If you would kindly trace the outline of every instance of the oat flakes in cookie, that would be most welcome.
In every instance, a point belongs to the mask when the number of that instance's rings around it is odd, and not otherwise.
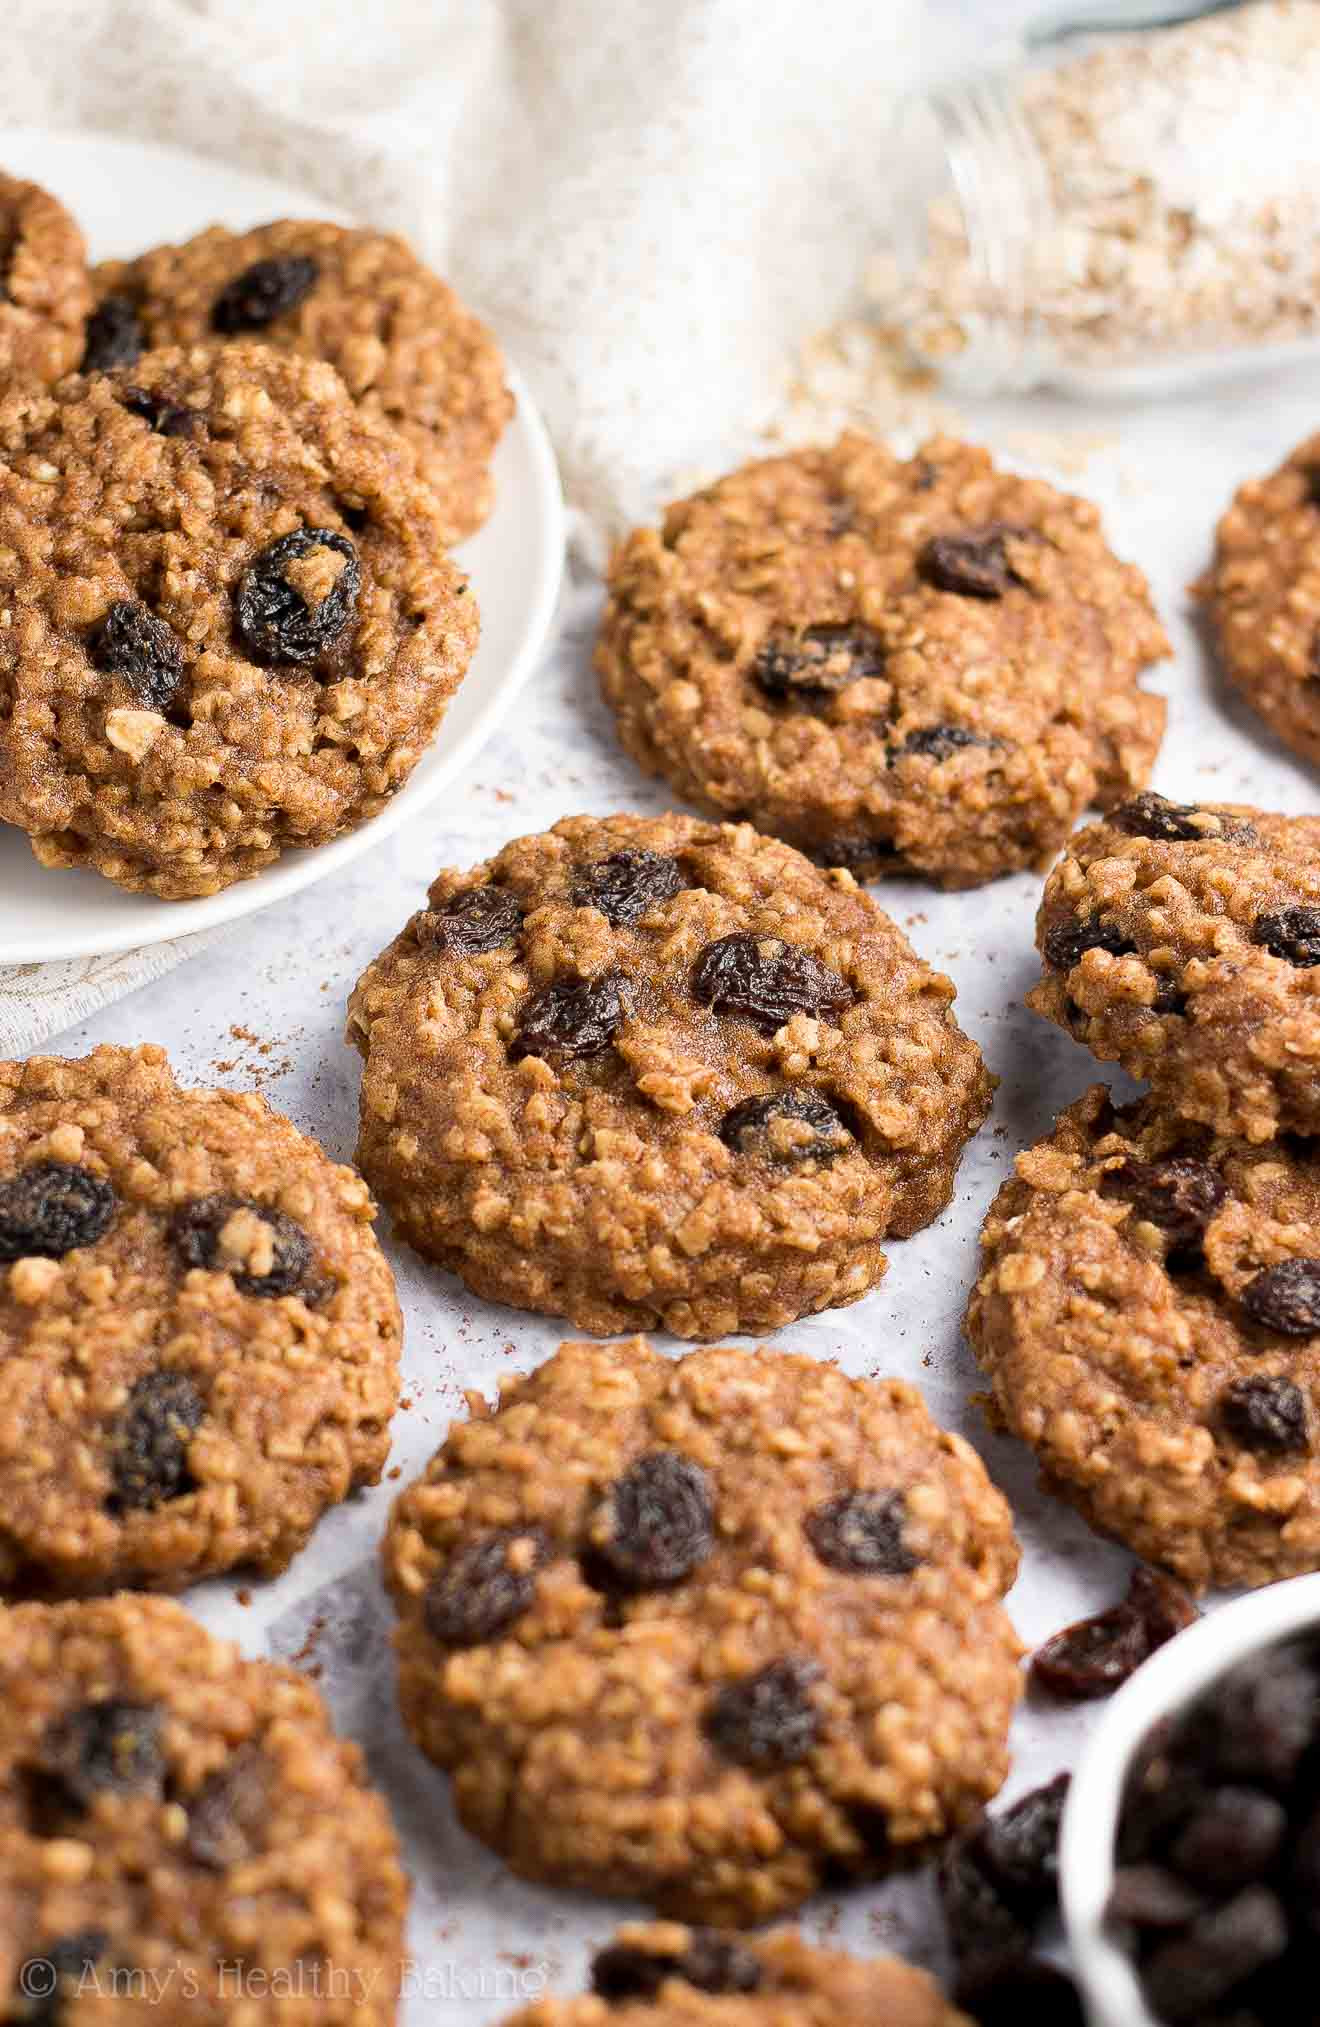
[[[1243,805],[1185,804],[1146,792],[1075,836],[1047,881],[1036,927],[1045,972],[1027,1002],[1106,1061],[1116,1061],[1173,1112],[1221,1133],[1263,1143],[1278,1134],[1320,1135],[1320,818],[1278,816]]]
[[[987,1114],[992,1086],[977,1049],[952,1019],[953,985],[927,965],[846,871],[823,873],[790,848],[750,829],[670,816],[564,819],[546,835],[518,839],[475,871],[440,873],[428,901],[356,986],[348,1033],[365,1057],[358,1162],[404,1238],[487,1297],[605,1331],[661,1325],[685,1337],[770,1328],[863,1295],[884,1273],[883,1237],[920,1230],[948,1203],[961,1150]]]
[[[901,1382],[851,1379],[829,1364],[770,1350],[707,1349],[674,1360],[634,1341],[567,1344],[535,1372],[507,1383],[494,1409],[476,1395],[423,1477],[399,1498],[386,1538],[385,1571],[402,1620],[397,1638],[403,1716],[421,1748],[450,1772],[460,1818],[524,1877],[644,1901],[679,1919],[753,1925],[797,1904],[825,1881],[872,1876],[919,1861],[995,1794],[1007,1770],[1006,1730],[1019,1692],[1019,1646],[1000,1601],[1018,1567],[1009,1511],[968,1444],[934,1426],[917,1391]]]
[[[1061,1115],[1052,1133],[1020,1156],[985,1220],[983,1268],[968,1309],[967,1332],[992,1385],[997,1417],[1035,1450],[1047,1488],[1077,1506],[1093,1525],[1198,1588],[1261,1584],[1320,1568],[1320,1142],[1284,1138],[1262,1147],[1177,1120],[1149,1099],[1118,1110],[1100,1085]]]
[[[0,1612],[0,1996],[5,2020],[52,2027],[145,2018],[165,2027],[388,2027],[396,2015],[407,1886],[386,1804],[368,1785],[359,1747],[336,1737],[319,1694],[296,1670],[245,1660],[169,1601],[126,1594],[110,1599],[57,1606],[30,1604]]]
[[[0,172],[0,387],[12,381],[53,382],[77,365],[83,349],[83,328],[92,298],[82,233],[64,206],[43,188]]]
[[[301,1549],[324,1509],[381,1476],[396,1397],[401,1323],[391,1273],[375,1241],[367,1186],[253,1094],[179,1088],[160,1049],[102,1047],[81,1061],[44,1057],[0,1065],[0,1585],[68,1594],[131,1585],[172,1589],[238,1566],[275,1574]]]
[[[513,408],[502,359],[490,333],[398,236],[307,220],[279,220],[239,235],[216,225],[182,245],[156,248],[132,262],[104,264],[94,274],[103,317],[113,319],[120,349],[136,342],[139,348],[247,338],[333,365],[366,415],[399,428],[412,444],[423,476],[439,502],[442,540],[456,543],[484,522],[493,501],[491,458]]]
[[[1281,740],[1312,763],[1320,763],[1320,437],[1319,433],[1300,445],[1274,474],[1242,486],[1218,525],[1214,563],[1196,588],[1207,609],[1227,676]]]
[[[669,510],[660,528],[636,531],[615,554],[596,665],[628,752],[697,805],[787,838],[821,864],[847,866],[860,877],[913,872],[955,889],[1048,861],[1085,807],[1115,803],[1146,782],[1164,728],[1165,704],[1139,687],[1141,671],[1169,651],[1141,572],[1110,553],[1094,506],[1036,481],[997,471],[986,452],[940,437],[906,463],[869,438],[846,433],[834,447],[755,462]]]
[[[465,672],[478,636],[474,601],[465,579],[444,557],[441,511],[399,434],[362,416],[330,367],[252,345],[154,352],[117,371],[65,378],[53,391],[13,387],[0,394],[0,818],[25,830],[43,865],[90,867],[121,885],[173,899],[211,894],[270,865],[286,847],[320,845],[376,814],[409,778]]]
[[[672,1923],[628,1924],[593,1958],[590,1996],[543,1999],[512,2016],[504,2027],[602,2027],[607,2019],[615,2027],[955,2027],[973,2027],[971,2022],[948,2003],[929,1974],[891,1957],[862,1961],[841,1952],[813,1947],[791,1930],[749,1939]]]

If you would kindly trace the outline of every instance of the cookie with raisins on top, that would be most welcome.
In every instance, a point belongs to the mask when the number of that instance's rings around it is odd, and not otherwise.
[[[1116,1061],[1173,1112],[1228,1136],[1264,1143],[1281,1134],[1320,1135],[1320,1083],[1314,1067],[1320,1052],[1320,818],[1280,816],[1238,804],[1186,804],[1144,792],[1076,835],[1046,885],[1036,928],[1045,974],[1027,1001],[1106,1061]]]
[[[350,1004],[349,1036],[365,1056],[358,1162],[405,1239],[486,1296],[602,1331],[663,1325],[683,1337],[771,1328],[862,1296],[884,1273],[883,1237],[920,1230],[947,1204],[962,1147],[986,1117],[992,1087],[978,1051],[952,1018],[953,985],[928,965],[845,870],[825,874],[792,849],[749,828],[673,816],[564,819],[545,835],[519,839],[475,871],[441,873],[429,901],[360,980]]]
[[[916,1390],[898,1380],[862,1381],[808,1357],[721,1347],[670,1359],[639,1341],[567,1344],[535,1372],[507,1383],[493,1409],[477,1396],[423,1476],[397,1501],[385,1543],[385,1572],[397,1605],[401,1708],[419,1746],[451,1774],[459,1816],[522,1876],[604,1894],[636,1896],[681,1920],[753,1925],[795,1905],[828,1879],[874,1876],[916,1862],[975,1815],[1003,1782],[1021,1652],[1001,1601],[1018,1568],[1009,1510],[967,1443],[935,1426]]]
[[[510,2018],[504,2027],[600,2027],[602,1999],[619,2027],[801,2027],[806,2020],[818,2027],[973,2027],[967,2016],[953,2008],[929,1973],[891,1957],[863,1960],[838,1951],[813,1947],[794,1931],[780,1931],[758,1938],[744,1938],[674,1923],[629,1924],[595,1955],[591,1968],[591,1995],[578,1998],[543,1998]]]
[[[303,1545],[324,1509],[381,1476],[396,1397],[401,1324],[391,1273],[373,1237],[368,1189],[254,1094],[179,1088],[160,1049],[102,1047],[80,1061],[43,1057],[0,1065],[0,1586],[76,1594],[128,1586],[174,1589],[239,1566],[276,1574]]]
[[[1116,1110],[1105,1087],[1096,1086],[1060,1116],[1052,1131],[1020,1156],[984,1222],[982,1270],[966,1316],[968,1336],[992,1384],[997,1417],[1035,1450],[1047,1488],[1074,1504],[1094,1526],[1198,1589],[1268,1583],[1320,1568],[1320,1142],[1287,1138],[1262,1145],[1219,1137],[1146,1099]]]
[[[596,663],[625,747],[646,771],[663,775],[683,798],[719,816],[745,817],[826,865],[844,865],[866,880],[905,872],[957,889],[1047,861],[1088,806],[1108,807],[1145,783],[1164,730],[1165,703],[1140,687],[1142,671],[1169,651],[1142,572],[1112,553],[1093,504],[996,467],[983,449],[938,437],[908,461],[856,432],[831,446],[753,462],[667,510],[660,528],[637,529],[616,551]]]

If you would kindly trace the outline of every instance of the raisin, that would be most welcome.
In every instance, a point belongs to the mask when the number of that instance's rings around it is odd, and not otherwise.
[[[171,1237],[186,1267],[230,1273],[236,1287],[245,1294],[268,1298],[280,1297],[295,1291],[307,1276],[311,1260],[311,1244],[301,1226],[283,1212],[251,1200],[220,1194],[182,1204],[172,1219]],[[272,1235],[272,1258],[269,1270],[259,1273],[229,1265],[222,1256],[221,1241],[226,1225],[238,1213],[249,1213],[268,1227]]]
[[[1237,1443],[1259,1455],[1278,1456],[1304,1453],[1310,1446],[1306,1400],[1298,1386],[1281,1375],[1245,1378],[1228,1384],[1220,1398],[1220,1411],[1226,1431]]]
[[[1258,843],[1257,833],[1248,822],[1201,810],[1198,806],[1179,804],[1152,791],[1143,791],[1114,810],[1109,817],[1110,824],[1127,835],[1156,841],[1177,842],[1223,842],[1244,846]]]
[[[1294,1256],[1258,1272],[1242,1290],[1242,1304],[1248,1315],[1264,1328],[1283,1335],[1301,1337],[1320,1333],[1320,1259]]]
[[[986,1868],[978,1841],[973,1837],[956,1840],[941,1857],[936,1874],[937,1888],[953,1953],[960,1963],[987,1962],[1024,1955],[1030,1946],[1034,1922],[1030,1915],[1012,1903]]]
[[[1117,925],[1102,923],[1096,916],[1083,921],[1072,915],[1053,922],[1046,930],[1042,942],[1042,953],[1047,964],[1056,971],[1070,971],[1089,949],[1099,949],[1117,957],[1136,954],[1136,947]]]
[[[1032,1660],[1032,1679],[1053,1696],[1074,1702],[1112,1694],[1161,1646],[1197,1618],[1195,1605],[1182,1587],[1158,1571],[1139,1565],[1133,1572],[1127,1595],[1118,1606],[1065,1629],[1038,1649]]]
[[[1032,539],[1032,532],[1007,524],[994,524],[965,534],[938,536],[927,542],[918,559],[918,574],[929,584],[942,591],[985,599],[1000,599],[1012,586],[1024,583],[1009,561],[1006,544],[1009,538]]]
[[[1276,1896],[1263,1886],[1254,1885],[1190,1925],[1186,1931],[1159,1944],[1143,1962],[1142,1981],[1153,2011],[1170,2024],[1200,2019],[1260,1969],[1284,1953],[1289,1936],[1283,1910]]]
[[[117,396],[121,406],[145,421],[154,432],[169,437],[185,437],[193,435],[201,425],[201,418],[197,411],[158,393],[138,387],[126,387]]]
[[[91,641],[90,654],[94,666],[103,673],[122,676],[144,708],[163,713],[170,707],[186,672],[182,644],[172,628],[138,601],[118,600],[111,604]]]
[[[1191,1265],[1202,1256],[1204,1233],[1227,1197],[1227,1187],[1212,1165],[1192,1157],[1176,1156],[1152,1162],[1130,1159],[1119,1169],[1108,1172],[1112,1181],[1131,1204],[1134,1218],[1154,1224],[1169,1240],[1169,1265]]]
[[[110,1939],[106,1931],[88,1928],[53,1940],[21,1964],[4,2019],[30,2027],[55,2027],[66,2016],[68,2004],[78,1997],[81,1984],[90,1977],[109,1947]]]
[[[1286,1791],[1295,1778],[1299,1764],[1313,1740],[1320,1711],[1320,1682],[1306,1658],[1294,1647],[1255,1657],[1231,1669],[1193,1708],[1185,1724],[1189,1749],[1205,1764],[1227,1779]]]
[[[144,335],[135,304],[125,297],[110,295],[92,310],[86,322],[84,351],[79,370],[85,375],[134,364],[145,349]]]
[[[338,642],[356,613],[361,587],[361,572],[356,549],[348,537],[333,530],[307,527],[291,531],[259,551],[244,571],[238,585],[235,608],[238,631],[254,659],[265,664],[311,664]],[[328,549],[345,560],[331,588],[314,608],[286,577],[287,567],[319,549]]]
[[[797,697],[815,701],[835,695],[858,680],[882,677],[884,669],[884,648],[875,633],[860,625],[819,625],[807,628],[801,635],[772,635],[763,643],[753,666],[752,677],[763,693],[777,702]]]
[[[725,1758],[753,1769],[770,1770],[790,1766],[803,1760],[819,1740],[823,1720],[809,1693],[822,1672],[816,1663],[795,1657],[782,1657],[752,1675],[727,1685],[714,1696],[706,1712],[705,1729],[712,1743]]]
[[[714,1501],[708,1476],[698,1465],[675,1451],[661,1450],[645,1455],[612,1486],[607,1502],[609,1533],[595,1549],[614,1585],[632,1590],[668,1587],[682,1582],[710,1555],[713,1545]]]
[[[705,945],[693,968],[692,987],[695,997],[718,1014],[740,1014],[771,1034],[799,1013],[834,1020],[853,1002],[854,994],[844,979],[804,949],[775,937],[742,932],[729,935]]]
[[[1022,1954],[974,1964],[956,1980],[953,2003],[966,2010],[979,2027],[1054,2027],[1086,2027],[1086,2016],[1078,1989],[1066,1974],[1048,1962]]]
[[[424,1621],[433,1639],[446,1646],[469,1647],[489,1641],[505,1630],[530,1608],[535,1594],[537,1569],[550,1557],[550,1542],[538,1528],[489,1530],[461,1549],[431,1581],[424,1602]]]
[[[716,1129],[720,1139],[740,1156],[756,1156],[777,1163],[793,1163],[809,1159],[830,1161],[856,1143],[832,1103],[819,1092],[792,1091],[744,1100],[725,1113]]]
[[[591,1968],[591,1990],[610,2005],[656,1998],[666,1980],[675,1979],[714,1997],[754,1992],[763,1980],[760,1960],[739,1942],[709,1930],[691,1930],[688,1946],[680,1951],[650,1951],[628,1943],[615,1943],[597,1953]]]
[[[498,886],[480,886],[460,892],[441,911],[424,913],[417,926],[419,944],[457,956],[483,955],[516,943],[524,920],[523,910],[513,895]]]
[[[10,1262],[33,1255],[59,1259],[77,1248],[94,1245],[107,1233],[115,1215],[116,1197],[111,1183],[84,1166],[56,1161],[42,1161],[0,1182],[0,1262]]]
[[[595,908],[615,927],[631,926],[654,907],[673,898],[685,885],[682,871],[674,857],[629,847],[590,866],[575,886],[572,897],[574,905]]]
[[[1058,1848],[1061,1822],[1070,1786],[1070,1775],[1061,1773],[1048,1783],[1034,1789],[996,1817],[986,1819],[974,1835],[984,1868],[1017,1908],[1040,1916],[1056,1905],[1058,1894]]]
[[[817,1557],[828,1567],[850,1574],[904,1577],[917,1568],[920,1560],[905,1543],[906,1502],[901,1492],[858,1491],[842,1495],[815,1507],[806,1517],[803,1528]]]
[[[191,1437],[206,1417],[206,1403],[192,1380],[182,1371],[149,1371],[135,1382],[116,1424],[111,1450],[112,1511],[151,1510],[197,1489],[188,1467],[188,1448]]]
[[[1278,958],[1298,968],[1311,968],[1320,963],[1320,907],[1292,906],[1276,912],[1264,913],[1257,917],[1252,929],[1252,940]]]
[[[1176,1930],[1184,1927],[1205,1911],[1207,1904],[1205,1897],[1165,1867],[1152,1863],[1137,1863],[1123,1866],[1117,1871],[1106,1912],[1107,1921],[1141,1930]]]
[[[211,322],[214,331],[226,336],[262,329],[295,308],[307,297],[319,277],[318,261],[308,255],[289,255],[258,260],[226,284],[212,305]]]
[[[157,1707],[117,1698],[85,1704],[53,1724],[43,1739],[36,1767],[49,1796],[76,1814],[86,1814],[100,1794],[111,1793],[125,1796],[161,1791],[167,1771],[159,1740],[161,1713]]]
[[[215,1871],[225,1871],[248,1860],[266,1845],[265,1829],[270,1813],[270,1763],[264,1752],[254,1745],[244,1745],[233,1753],[227,1763],[208,1777],[188,1807],[187,1850],[195,1862]]]
[[[892,838],[881,836],[866,837],[853,835],[844,835],[824,840],[809,840],[799,843],[798,847],[815,864],[825,869],[844,867],[860,880],[874,876],[877,868],[895,872],[903,865],[902,856]]]
[[[1288,1825],[1287,1812],[1275,1797],[1255,1788],[1225,1785],[1209,1793],[1204,1804],[1183,1827],[1169,1850],[1170,1861],[1183,1878],[1212,1892],[1229,1893],[1265,1875],[1281,1849]]]
[[[938,764],[948,759],[957,751],[974,747],[989,748],[998,742],[962,726],[938,725],[918,729],[909,734],[900,747],[889,749],[888,763],[891,767],[899,759],[910,756],[931,758]]]
[[[623,973],[613,968],[593,980],[553,983],[526,1001],[511,1048],[514,1059],[534,1054],[548,1060],[590,1058],[608,1051],[630,1010]]]

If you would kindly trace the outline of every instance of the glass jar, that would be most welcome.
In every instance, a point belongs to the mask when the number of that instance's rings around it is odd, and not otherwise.
[[[1110,2],[1077,27],[1057,26],[1030,38],[1010,62],[907,101],[896,116],[892,212],[868,287],[871,313],[921,365],[964,394],[1020,391],[1044,384],[1089,395],[1153,393],[1261,362],[1320,355],[1320,0],[1246,0],[1137,24],[1135,7]]]

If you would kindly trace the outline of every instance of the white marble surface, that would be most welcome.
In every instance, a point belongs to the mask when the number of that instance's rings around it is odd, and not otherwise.
[[[663,793],[641,779],[616,746],[588,664],[599,588],[581,578],[568,591],[558,646],[529,687],[515,724],[493,742],[447,804],[332,881],[237,928],[189,965],[61,1038],[60,1051],[75,1054],[100,1041],[165,1043],[184,1078],[259,1089],[342,1159],[354,1146],[358,1060],[341,1041],[345,998],[358,972],[412,910],[439,864],[471,862],[568,812],[661,809]],[[785,1330],[780,1341],[863,1373],[896,1372],[921,1384],[936,1415],[972,1439],[1018,1512],[1026,1566],[1009,1606],[1028,1644],[1106,1601],[1122,1586],[1125,1558],[1035,1489],[1030,1460],[1014,1442],[989,1436],[973,1397],[979,1381],[959,1329],[981,1215],[1014,1156],[1090,1079],[1094,1067],[1080,1049],[1023,1010],[1022,995],[1035,974],[1030,932],[1040,881],[1023,875],[971,896],[945,896],[904,882],[879,891],[921,950],[949,970],[959,984],[958,1014],[1003,1080],[992,1120],[966,1155],[954,1207],[932,1230],[892,1248],[889,1278],[862,1304]],[[289,1573],[241,1607],[231,1583],[210,1584],[189,1603],[253,1654],[276,1650],[319,1670],[342,1725],[364,1739],[405,1834],[418,1885],[411,1940],[417,1963],[408,2021],[480,2026],[544,1987],[575,1989],[586,1948],[631,1911],[521,1885],[455,1825],[443,1779],[404,1742],[391,1715],[388,1616],[377,1584],[374,1553],[394,1487],[389,1483],[332,1514]],[[1110,442],[1064,480],[1103,502],[1116,548],[1146,566],[1175,643],[1175,658],[1156,678],[1171,700],[1171,721],[1155,784],[1176,795],[1241,798],[1296,811],[1315,805],[1315,782],[1223,694],[1200,644],[1184,588],[1206,559],[1214,518],[1236,482],[1271,465],[1320,419],[1320,369],[1281,380],[1267,372],[1211,394],[1110,414],[1029,403],[971,418],[984,439],[1011,443],[1024,427],[1101,431]],[[562,1335],[554,1324],[482,1303],[387,1240],[407,1310],[407,1410],[399,1414],[392,1462],[410,1477],[439,1442],[466,1386],[492,1390],[501,1375],[543,1359]],[[941,1946],[924,1881],[824,1900],[806,1911],[807,1928],[868,1950],[891,1945],[938,1963]],[[1072,1762],[1087,1732],[1088,1715],[1029,1708],[1017,1720],[1014,1791]],[[996,0],[994,7],[951,9],[979,19],[1022,12],[1018,0]]]

